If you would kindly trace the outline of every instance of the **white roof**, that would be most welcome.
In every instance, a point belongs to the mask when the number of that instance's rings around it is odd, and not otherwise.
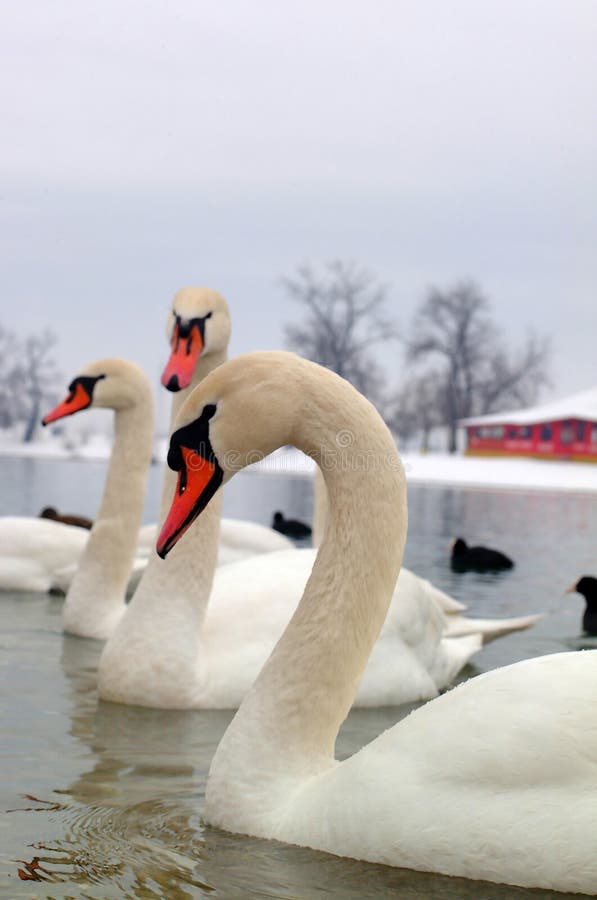
[[[476,417],[472,417],[458,420],[460,425],[505,424],[529,424],[564,419],[581,419],[597,422],[597,386],[559,400],[529,408],[503,412]]]

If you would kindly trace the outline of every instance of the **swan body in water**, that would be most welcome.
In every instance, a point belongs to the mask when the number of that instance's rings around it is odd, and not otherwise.
[[[597,888],[597,838],[595,834],[597,771],[597,653],[562,653],[528,660],[475,677],[422,707],[348,759],[338,762],[334,757],[335,736],[347,714],[391,602],[407,528],[405,476],[392,437],[374,408],[349,384],[327,370],[287,353],[256,353],[235,359],[211,373],[182,406],[170,444],[169,464],[179,475],[172,503],[158,539],[158,553],[166,557],[199,516],[207,515],[220,485],[234,475],[240,459],[268,453],[289,442],[314,455],[336,451],[335,435],[348,427],[356,438],[342,463],[324,470],[330,505],[322,543],[299,606],[222,739],[210,766],[204,813],[206,822],[226,830],[292,843],[356,859],[488,881],[594,895]],[[378,461],[364,472],[357,463],[361,453]],[[227,467],[233,450],[236,467]]]

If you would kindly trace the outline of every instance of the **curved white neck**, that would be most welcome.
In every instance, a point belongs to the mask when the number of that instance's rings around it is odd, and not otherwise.
[[[156,629],[156,623],[168,619],[170,629],[173,621],[185,640],[192,639],[196,650],[197,638],[205,617],[217,560],[222,499],[220,492],[208,507],[195,528],[184,535],[165,560],[160,559],[154,549],[130,605],[130,613],[127,617],[127,627],[131,627],[131,618],[138,611],[143,620],[142,628]],[[170,431],[180,409],[189,394],[208,373],[226,360],[227,354],[224,350],[199,358],[190,387],[173,395]],[[173,498],[177,482],[177,474],[165,464],[160,506],[160,524],[164,520]]]
[[[65,630],[92,637],[105,638],[123,609],[126,589],[137,544],[137,537],[143,511],[147,477],[153,442],[153,406],[149,391],[136,405],[114,412],[114,441],[102,501],[82,557],[67,594],[63,615]]]
[[[291,441],[321,465],[329,498],[329,509],[323,542],[298,609],[221,742],[213,762],[210,777],[210,790],[217,794],[219,771],[230,790],[231,771],[242,781],[243,776],[254,780],[261,771],[268,783],[273,769],[286,774],[310,773],[332,764],[336,735],[352,704],[358,683],[385,618],[400,567],[407,526],[406,494],[403,470],[392,437],[375,410],[343,382],[337,382],[337,416],[329,413],[325,422],[317,414],[317,385],[313,386],[311,406],[301,418]],[[349,447],[338,446],[347,434],[351,436]]]
[[[325,528],[325,523],[328,509],[327,492],[323,475],[321,469],[316,467],[313,483],[313,505],[312,528],[312,543],[313,547],[319,547],[323,539],[323,535]]]

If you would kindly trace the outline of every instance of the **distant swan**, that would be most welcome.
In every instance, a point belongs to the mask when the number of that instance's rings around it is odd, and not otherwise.
[[[166,556],[203,510],[208,514],[212,496],[257,449],[265,455],[290,441],[317,460],[319,453],[339,453],[334,437],[347,427],[355,437],[342,463],[324,468],[330,503],[323,542],[298,609],[227,730],[213,758],[206,791],[204,820],[224,830],[292,843],[356,859],[488,881],[594,895],[597,884],[597,847],[595,831],[597,653],[563,653],[526,661],[479,676],[427,704],[343,762],[334,760],[334,745],[387,612],[398,573],[407,527],[405,478],[393,439],[375,409],[348,384],[327,370],[285,353],[259,353],[237,358],[211,373],[183,406],[170,442],[169,465],[178,471],[178,485],[158,541],[158,553]],[[365,457],[379,461],[365,470],[356,461]]]

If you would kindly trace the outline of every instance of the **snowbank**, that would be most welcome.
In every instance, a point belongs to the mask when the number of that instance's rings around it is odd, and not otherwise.
[[[402,458],[408,482],[418,484],[454,485],[517,489],[546,489],[588,492],[597,492],[597,464],[591,463],[564,462],[512,457],[473,457],[435,453],[424,454],[402,453]],[[282,448],[261,462],[253,465],[249,470],[279,475],[284,474],[303,476],[313,475],[315,463],[295,448]]]
[[[545,489],[587,492],[597,492],[597,464],[553,461],[510,457],[469,457],[460,455],[403,453],[402,457],[408,481],[417,484],[456,485],[516,489]],[[0,456],[22,456],[60,459],[107,460],[111,450],[111,441],[101,434],[89,440],[85,445],[68,449],[55,440],[40,441],[25,445],[14,441],[0,442]],[[282,476],[311,477],[315,470],[315,462],[293,447],[283,447],[263,460],[250,466],[246,471]],[[156,456],[161,462],[166,459],[167,441],[159,440],[156,449]]]
[[[571,491],[597,492],[597,464],[510,457],[471,457],[459,455],[435,454],[420,455],[407,453],[402,455],[408,482],[444,485],[464,485],[497,488],[522,489],[547,489]]]

